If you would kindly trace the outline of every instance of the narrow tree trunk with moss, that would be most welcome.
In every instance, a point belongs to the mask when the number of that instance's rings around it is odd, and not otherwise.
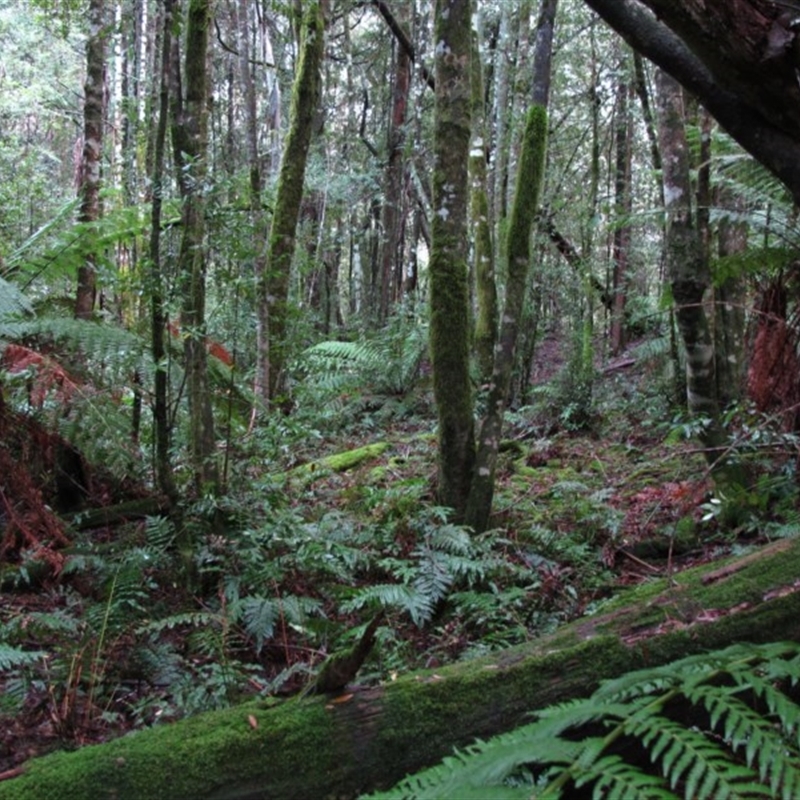
[[[487,161],[488,143],[487,139],[483,71],[480,57],[478,32],[474,30],[471,69],[471,90],[472,140],[469,159],[471,226],[474,232],[473,256],[476,309],[475,319],[474,346],[479,375],[482,382],[490,381],[498,322],[498,299],[494,263],[493,228],[487,189]]]
[[[207,175],[208,119],[208,87],[207,64],[209,29],[211,21],[210,0],[190,0],[186,40],[185,71],[186,92],[184,101],[177,92],[173,94],[173,145],[180,174],[179,183],[183,202],[181,219],[182,236],[178,260],[180,277],[181,305],[181,328],[184,339],[184,363],[189,411],[189,452],[195,491],[199,495],[218,492],[219,476],[216,462],[214,425],[207,366],[205,306],[207,255],[204,194]]]
[[[166,135],[169,113],[169,74],[171,59],[173,14],[174,0],[164,0],[163,12],[160,77],[156,129],[152,143],[151,204],[151,224],[149,246],[149,278],[151,325],[151,350],[156,367],[154,376],[153,399],[153,411],[156,482],[160,490],[173,501],[177,499],[170,454],[171,446],[171,432],[169,416],[169,376],[165,341],[167,321],[164,297],[165,293],[161,256],[161,229]]]
[[[615,224],[612,240],[612,288],[614,300],[612,310],[610,332],[610,351],[617,356],[624,348],[626,335],[625,313],[629,280],[631,235],[630,218],[633,200],[631,182],[633,137],[630,101],[632,86],[628,74],[627,58],[623,56],[619,59],[616,93],[614,136],[615,162],[614,183],[614,204]]]
[[[496,346],[486,414],[480,428],[476,461],[466,514],[466,522],[477,532],[483,532],[488,526],[494,492],[495,472],[504,416],[510,388],[531,257],[531,234],[539,211],[540,194],[545,162],[547,131],[547,104],[549,93],[554,23],[558,0],[544,0],[537,25],[536,51],[534,58],[533,103],[528,113],[520,154],[516,187],[510,218],[506,251],[508,260],[505,302]]]
[[[83,137],[83,148],[80,168],[79,185],[80,206],[79,221],[88,224],[96,223],[101,217],[100,195],[104,116],[105,109],[104,96],[106,58],[106,35],[104,0],[91,0],[88,11],[89,31],[86,46],[86,77],[84,90]],[[87,319],[93,314],[96,298],[96,277],[97,255],[90,247],[83,264],[78,268],[75,313],[76,318]]]
[[[659,69],[656,79],[660,150],[662,156],[665,205],[667,215],[666,248],[667,273],[671,288],[678,327],[686,354],[687,400],[689,413],[703,422],[700,436],[706,458],[715,480],[719,485],[742,484],[741,470],[726,457],[727,438],[720,424],[716,388],[714,344],[704,302],[710,279],[707,261],[704,257],[703,243],[693,215],[689,146],[686,135],[683,91],[678,82]]]
[[[469,365],[469,343],[468,236],[467,230],[468,184],[467,168],[470,142],[470,105],[471,3],[467,0],[437,0],[435,15],[435,96],[432,248],[430,260],[430,347],[433,366],[433,387],[438,416],[439,454],[439,502],[455,510],[457,519],[462,519],[468,497],[474,457],[473,401]]]
[[[503,422],[514,363],[516,343],[525,294],[529,264],[531,256],[530,239],[538,208],[546,145],[547,113],[543,106],[533,105],[528,113],[518,172],[516,191],[511,211],[507,246],[508,260],[508,275],[506,285],[506,297],[497,344],[487,404],[487,411],[479,433],[476,466],[470,492],[466,521],[477,533],[487,529],[494,491],[495,470]]]
[[[742,399],[745,377],[746,349],[745,345],[746,323],[745,307],[747,302],[745,276],[734,269],[714,283],[714,330],[718,403],[723,408]],[[746,223],[723,217],[718,227],[718,255],[721,260],[742,253],[747,250],[748,230]],[[731,211],[734,216],[745,211],[744,203],[741,198],[732,196],[725,187],[716,187],[716,205]]]
[[[288,303],[291,269],[296,243],[296,232],[300,211],[307,160],[315,121],[318,112],[321,92],[321,67],[324,55],[325,23],[321,2],[310,2],[306,8],[302,24],[301,52],[291,102],[289,129],[285,141],[277,187],[274,213],[269,238],[266,274],[258,284],[259,302],[265,303],[268,310],[268,361],[257,366],[261,373],[260,386],[267,394],[261,398],[267,403],[276,400],[283,391],[287,351],[286,339],[289,307]]]

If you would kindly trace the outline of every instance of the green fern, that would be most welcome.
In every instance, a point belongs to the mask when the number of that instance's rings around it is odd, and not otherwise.
[[[16,317],[33,313],[33,308],[28,298],[13,284],[0,277],[0,337],[5,336],[5,326]]]
[[[22,667],[37,665],[47,654],[42,651],[27,651],[17,647],[0,642],[0,672],[18,669]]]
[[[307,376],[306,381],[319,389],[336,392],[366,387],[379,394],[401,395],[409,391],[413,386],[427,348],[427,327],[415,319],[410,319],[402,309],[390,321],[387,326],[369,339],[358,341],[327,341],[316,344],[304,352],[302,362]]]
[[[634,672],[604,684],[593,696],[542,710],[535,722],[486,742],[475,743],[437,766],[409,778],[388,792],[371,795],[374,800],[470,798],[570,798],[577,794],[605,800],[725,800],[729,798],[797,798],[800,794],[800,708],[786,692],[800,683],[800,645],[790,642],[764,645],[737,645],[718,652],[689,657],[662,667]]]

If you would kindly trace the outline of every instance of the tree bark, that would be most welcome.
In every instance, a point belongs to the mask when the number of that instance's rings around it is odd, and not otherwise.
[[[797,32],[783,26],[789,24],[781,16],[785,11],[784,4],[763,0],[584,0],[637,50],[670,74],[698,98],[714,117],[739,143],[788,187],[797,203],[800,199],[800,86],[796,78],[798,41]]]
[[[610,331],[610,349],[613,356],[619,355],[626,343],[625,313],[629,280],[631,236],[630,217],[633,203],[632,188],[632,159],[633,135],[630,103],[632,88],[626,57],[621,57],[618,66],[616,96],[614,137],[615,159],[615,188],[614,211],[616,218],[612,244],[612,259],[613,263],[612,280],[613,302]]]
[[[533,102],[528,113],[520,155],[516,189],[509,225],[507,245],[508,270],[505,301],[497,342],[485,418],[482,422],[478,442],[477,456],[466,513],[466,522],[480,533],[488,527],[494,491],[495,472],[504,415],[509,393],[531,257],[530,243],[534,222],[538,215],[541,186],[545,162],[547,130],[547,109],[554,18],[558,0],[544,0],[537,25],[536,52],[534,58]]]
[[[207,174],[208,122],[208,90],[207,57],[211,13],[209,0],[190,0],[186,40],[185,71],[186,93],[183,99],[177,88],[172,92],[173,110],[172,136],[176,162],[180,171],[179,185],[183,202],[181,219],[182,237],[178,259],[181,290],[181,327],[184,333],[184,361],[189,409],[189,453],[196,495],[201,496],[209,491],[216,493],[220,485],[215,453],[216,444],[207,367],[205,307],[207,256],[204,195]]]
[[[393,302],[397,300],[402,290],[403,276],[403,234],[405,218],[404,182],[405,168],[404,145],[411,72],[411,59],[405,48],[398,47],[395,54],[392,87],[392,102],[387,141],[388,156],[384,174],[384,195],[382,213],[382,232],[379,319],[382,324],[387,320]]]
[[[83,149],[81,161],[79,183],[80,206],[79,221],[86,224],[96,223],[101,217],[100,195],[101,179],[101,166],[105,105],[104,98],[106,54],[106,36],[104,0],[91,0],[88,11],[90,30],[86,46],[86,75],[84,95],[84,112]],[[84,263],[78,268],[75,313],[76,318],[89,319],[93,313],[96,297],[96,277],[97,255],[92,247],[86,254]]]
[[[740,273],[733,273],[716,282],[714,289],[714,329],[718,402],[723,408],[742,399],[745,381],[746,353],[745,345],[747,289],[745,276]],[[742,253],[747,249],[748,225],[723,216],[718,229],[718,254],[721,259]],[[716,187],[716,201],[718,206],[731,211],[733,216],[746,210],[743,198],[734,197],[723,187]]]
[[[171,60],[173,14],[174,0],[164,0],[158,102],[155,131],[152,142],[151,203],[151,224],[149,244],[150,313],[151,317],[151,350],[155,366],[152,409],[154,430],[155,470],[157,484],[161,491],[174,501],[177,497],[170,453],[171,447],[171,428],[169,416],[169,367],[165,337],[168,319],[165,307],[165,293],[161,257],[161,226],[163,203],[166,135],[169,113],[169,76]]]
[[[468,162],[470,139],[470,75],[471,25],[469,0],[437,0],[435,16],[436,31],[433,202],[432,247],[429,267],[430,279],[430,347],[433,366],[433,387],[438,416],[439,502],[455,510],[457,519],[462,519],[466,505],[474,460],[473,398],[469,372],[469,318],[467,209],[468,203]]]
[[[289,128],[285,143],[277,185],[275,207],[270,234],[265,280],[258,282],[259,302],[265,302],[268,309],[268,334],[269,350],[268,363],[259,365],[262,371],[261,386],[267,388],[266,402],[275,400],[283,389],[287,347],[286,339],[290,277],[296,242],[296,231],[303,194],[306,165],[315,119],[319,109],[322,79],[321,68],[324,55],[325,23],[321,2],[311,2],[304,13],[300,59],[292,95]]]
[[[800,541],[782,540],[746,556],[689,570],[628,591],[600,614],[575,621],[548,637],[479,659],[407,675],[376,688],[348,690],[336,697],[309,697],[252,703],[144,731],[101,745],[37,759],[25,765],[24,775],[0,783],[0,800],[80,800],[109,797],[119,800],[300,800],[325,797],[351,798],[373,789],[389,787],[409,773],[431,765],[477,737],[485,738],[526,723],[531,711],[592,692],[601,680],[739,642],[766,642],[800,638],[800,595],[795,578],[800,570]]]
[[[493,229],[487,186],[487,159],[488,147],[483,72],[479,49],[479,37],[477,32],[473,32],[471,72],[471,108],[472,140],[469,159],[471,227],[474,231],[473,260],[476,311],[475,315],[474,348],[481,382],[488,382],[491,377],[499,313],[495,269],[494,246],[492,233]]]

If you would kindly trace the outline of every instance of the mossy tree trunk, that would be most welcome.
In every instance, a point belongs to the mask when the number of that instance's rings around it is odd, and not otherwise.
[[[665,206],[667,217],[666,246],[667,274],[673,297],[677,322],[686,355],[687,401],[689,412],[702,422],[699,437],[705,449],[706,458],[715,480],[721,485],[742,484],[743,480],[740,470],[726,455],[726,436],[720,424],[716,388],[714,344],[704,302],[710,282],[710,274],[701,236],[693,215],[689,144],[686,138],[683,91],[678,82],[659,69],[656,77],[660,151],[662,156]]]
[[[470,107],[471,3],[467,0],[437,0],[435,15],[435,103],[432,246],[430,261],[430,347],[433,366],[433,386],[438,415],[439,451],[439,501],[454,510],[458,519],[463,518],[470,486],[474,456],[473,402],[469,366],[470,325],[469,320],[467,207],[468,203],[468,163],[470,140]]]
[[[613,355],[619,355],[626,343],[626,331],[625,316],[630,270],[631,226],[630,219],[633,203],[632,184],[633,138],[632,116],[630,107],[633,88],[629,73],[627,53],[619,57],[616,92],[614,135],[615,162],[614,183],[614,213],[616,218],[612,241],[612,280],[613,302],[610,331],[610,350]]]
[[[91,0],[88,7],[89,32],[86,45],[86,77],[84,89],[83,136],[83,148],[80,166],[79,183],[80,208],[79,221],[89,224],[99,221],[101,214],[100,190],[101,184],[101,167],[105,105],[104,100],[106,57],[106,40],[107,36],[104,0]],[[90,248],[85,257],[84,263],[78,268],[75,313],[76,318],[89,319],[93,313],[96,297],[96,253]]]
[[[291,102],[289,128],[285,141],[277,187],[274,214],[270,231],[265,277],[258,284],[259,301],[268,308],[268,359],[259,364],[261,397],[266,403],[276,400],[283,390],[287,351],[287,331],[291,267],[296,245],[296,231],[300,212],[308,154],[315,122],[319,109],[322,81],[321,68],[324,55],[325,23],[322,4],[316,1],[307,3],[302,23],[301,52]]]
[[[495,471],[503,422],[515,360],[517,339],[526,292],[531,252],[531,235],[538,212],[546,149],[547,127],[547,103],[549,89],[553,31],[557,0],[544,0],[538,21],[534,66],[533,103],[528,113],[519,160],[516,189],[510,218],[507,248],[508,263],[505,301],[495,353],[486,412],[478,438],[477,458],[466,513],[466,522],[480,533],[487,528],[494,494]]]
[[[189,410],[189,453],[196,494],[218,491],[219,478],[215,455],[215,434],[207,367],[205,306],[207,258],[204,194],[207,175],[208,121],[208,86],[207,63],[209,32],[211,20],[210,0],[189,0],[184,73],[186,89],[184,98],[178,91],[172,91],[173,111],[172,136],[176,162],[179,168],[179,183],[182,199],[182,238],[178,257],[181,295],[181,327],[184,340],[184,362]]]
[[[82,800],[111,797],[120,800],[297,800],[327,797],[348,798],[395,783],[409,773],[430,765],[474,740],[510,730],[530,720],[529,712],[594,691],[601,680],[741,642],[766,642],[800,638],[800,595],[794,581],[800,567],[800,543],[784,539],[747,556],[697,568],[641,586],[619,597],[606,611],[571,623],[552,635],[493,655],[403,676],[380,687],[344,692],[333,703],[330,697],[303,697],[273,704],[252,703],[147,730],[101,745],[48,756],[29,763],[20,777],[0,782],[0,800]]]
[[[487,189],[487,157],[488,149],[483,72],[479,49],[479,34],[474,30],[471,66],[471,108],[472,140],[469,158],[471,228],[474,232],[473,257],[476,313],[475,317],[474,346],[478,371],[482,382],[489,381],[492,373],[493,357],[498,325],[498,298],[495,274],[494,246],[492,233],[493,225]]]

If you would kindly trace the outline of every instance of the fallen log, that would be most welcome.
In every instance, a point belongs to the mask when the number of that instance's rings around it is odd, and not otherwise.
[[[127,501],[115,505],[85,509],[73,515],[69,520],[72,528],[78,530],[83,530],[120,524],[135,519],[142,519],[149,516],[163,515],[169,512],[171,505],[167,498],[156,496],[150,496]]]
[[[228,800],[347,798],[395,783],[406,774],[436,762],[456,747],[523,724],[529,711],[593,691],[602,679],[742,641],[762,642],[800,638],[800,542],[782,540],[744,558],[702,566],[627,591],[598,614],[575,621],[547,637],[479,659],[411,674],[376,688],[353,689],[336,697],[303,697],[281,702],[253,702],[67,753],[58,753],[28,762],[22,775],[0,783],[0,800],[103,800],[181,799]]]

